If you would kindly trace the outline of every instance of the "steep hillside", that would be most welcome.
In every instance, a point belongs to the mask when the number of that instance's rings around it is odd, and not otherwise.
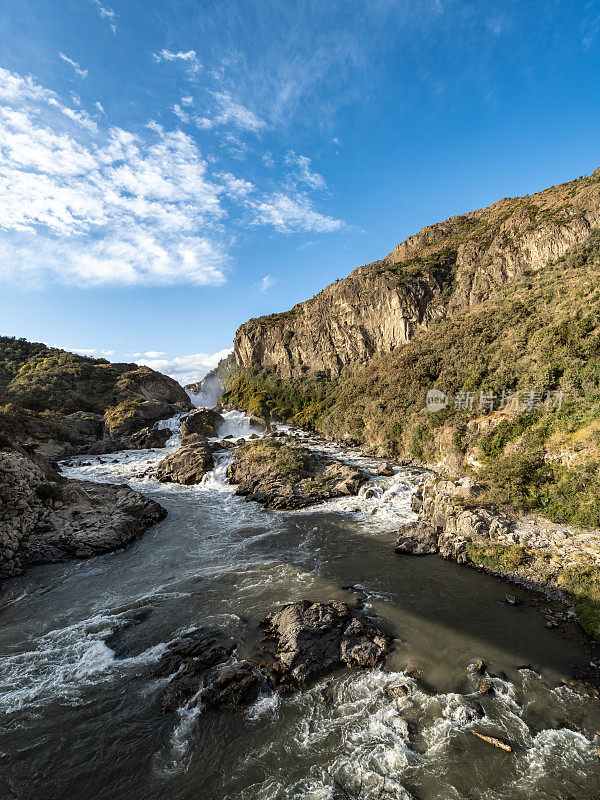
[[[524,212],[525,201],[502,201],[465,219],[503,209],[501,227],[506,237],[509,226],[514,232],[501,252],[500,233],[492,234],[489,247],[467,269],[466,250],[475,248],[472,238],[461,245],[462,254],[445,307],[436,323],[396,349],[381,348],[367,361],[357,359],[340,369],[303,372],[303,364],[294,361],[291,372],[285,364],[247,367],[242,358],[239,372],[231,375],[223,401],[249,409],[251,413],[288,420],[317,429],[329,437],[365,446],[377,455],[395,456],[456,475],[472,468],[486,475],[491,501],[520,509],[540,509],[557,521],[600,526],[600,233],[594,227],[599,187],[597,174],[530,197],[538,210],[538,225],[532,224],[533,211]],[[429,228],[394,251],[396,257],[412,252],[450,223]],[[426,392],[434,388],[448,395],[448,407],[433,413],[426,409]],[[549,205],[570,196],[571,200],[560,212],[565,221],[548,221]],[[303,306],[300,313],[334,295],[342,281]],[[389,260],[386,276],[395,270],[406,276],[406,263]],[[414,274],[406,286],[417,285],[426,278]],[[505,399],[515,391],[519,397],[510,404]],[[420,261],[415,272],[430,270]],[[337,320],[337,305],[332,305],[332,317]],[[357,281],[358,269],[346,281]],[[368,305],[359,313],[368,314]]]
[[[328,371],[336,376],[345,367],[367,362],[376,354],[390,352],[428,330],[442,319],[484,302],[495,289],[529,272],[536,272],[586,238],[592,229],[600,225],[600,169],[591,176],[578,179],[523,198],[506,198],[488,207],[429,226],[399,245],[384,259],[356,269],[346,278],[328,286],[314,298],[297,305],[289,311],[248,321],[238,329],[234,343],[235,363],[244,368],[271,368],[280,378],[297,377],[309,372]]]
[[[0,446],[29,445],[34,448],[50,441],[56,444],[56,454],[68,443],[67,452],[84,450],[96,442],[105,440],[105,448],[114,449],[117,444],[116,437],[130,434],[161,419],[192,407],[187,394],[177,382],[146,367],[123,363],[113,364],[103,359],[93,359],[43,345],[7,337],[0,337]]]

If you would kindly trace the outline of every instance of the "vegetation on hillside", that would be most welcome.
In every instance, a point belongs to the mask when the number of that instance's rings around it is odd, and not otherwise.
[[[483,305],[439,323],[426,333],[391,353],[376,356],[367,364],[344,370],[337,379],[318,373],[284,381],[266,370],[242,370],[232,379],[222,400],[257,413],[313,428],[329,436],[365,445],[383,455],[410,456],[421,462],[434,463],[443,455],[460,470],[469,468],[463,461],[468,453],[483,466],[482,474],[489,486],[488,502],[521,510],[539,510],[555,521],[600,527],[600,231],[593,231],[588,240],[560,259],[497,290]],[[449,396],[449,407],[435,414],[425,409],[426,391],[435,387]],[[520,407],[497,410],[498,400],[518,391]],[[576,451],[576,457],[566,464],[561,461],[561,450]],[[494,413],[490,412],[490,395],[495,395]]]
[[[113,364],[104,359],[96,359],[71,353],[44,345],[10,337],[0,337],[0,447],[8,447],[16,441],[23,441],[31,437],[39,440],[50,438],[61,439],[61,417],[80,411],[107,415],[113,421],[132,406],[144,400],[146,396],[144,389],[148,387],[165,387],[168,382],[178,388],[176,383],[146,367],[141,367],[134,364]]]

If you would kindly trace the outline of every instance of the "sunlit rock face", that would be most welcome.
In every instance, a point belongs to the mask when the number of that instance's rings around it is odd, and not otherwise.
[[[587,238],[591,229],[600,223],[600,174],[591,175],[523,198],[505,198],[486,208],[426,227],[400,244],[382,260],[357,268],[346,278],[328,286],[312,299],[298,304],[289,311],[250,320],[238,328],[234,344],[235,363],[243,367],[270,367],[282,377],[298,376],[309,371],[330,370],[336,375],[344,366],[368,361],[374,354],[389,352],[426,330],[436,321],[482,302],[493,289],[530,271],[534,272]]]

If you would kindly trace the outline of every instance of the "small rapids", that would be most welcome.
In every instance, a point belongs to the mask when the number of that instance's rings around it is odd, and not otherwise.
[[[510,589],[523,602],[516,608],[505,603],[506,586],[490,577],[435,558],[396,558],[393,553],[394,534],[401,523],[413,519],[409,498],[420,476],[399,466],[390,477],[377,476],[381,462],[305,435],[306,446],[362,468],[370,477],[358,494],[294,512],[268,511],[237,496],[226,475],[232,452],[215,452],[215,468],[195,487],[160,484],[155,477],[156,464],[179,446],[181,414],[157,424],[173,431],[166,448],[73,459],[62,470],[67,477],[132,485],[166,507],[170,515],[127,549],[88,560],[38,567],[6,585],[0,610],[0,645],[3,657],[0,678],[0,797],[28,800],[158,800],[168,796],[178,800],[382,800],[524,800],[589,799],[600,795],[600,709],[562,683],[590,663],[590,649],[576,629],[549,630],[535,600],[521,589]],[[266,694],[242,714],[203,712],[189,706],[170,716],[160,713],[159,696],[165,680],[152,677],[152,668],[171,640],[200,625],[224,630],[240,644],[231,659],[245,659],[259,645],[259,620],[283,603],[306,598],[358,604],[396,635],[396,645],[384,669],[338,673],[295,695]],[[241,412],[227,411],[218,433],[236,440],[258,432]],[[477,692],[476,660],[484,659],[495,690],[490,695]],[[509,754],[474,737],[473,730],[511,743]],[[393,700],[384,690],[401,685],[404,693]]]

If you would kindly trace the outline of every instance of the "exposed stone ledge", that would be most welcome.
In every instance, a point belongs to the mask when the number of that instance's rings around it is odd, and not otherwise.
[[[419,516],[418,521],[403,526],[399,532],[396,549],[397,554],[421,555],[438,552],[442,557],[482,568],[491,573],[543,592],[554,599],[568,601],[568,587],[565,583],[565,571],[578,567],[600,570],[600,531],[580,530],[571,526],[555,524],[539,516],[512,517],[475,505],[479,486],[467,478],[455,480],[441,480],[431,477],[414,493],[411,506]]]
[[[82,481],[55,482],[49,479],[39,467],[26,457],[16,452],[0,452],[0,578],[20,575],[25,569],[36,564],[51,563],[74,558],[84,558],[123,547],[166,516],[166,509],[125,485],[104,484]]]

